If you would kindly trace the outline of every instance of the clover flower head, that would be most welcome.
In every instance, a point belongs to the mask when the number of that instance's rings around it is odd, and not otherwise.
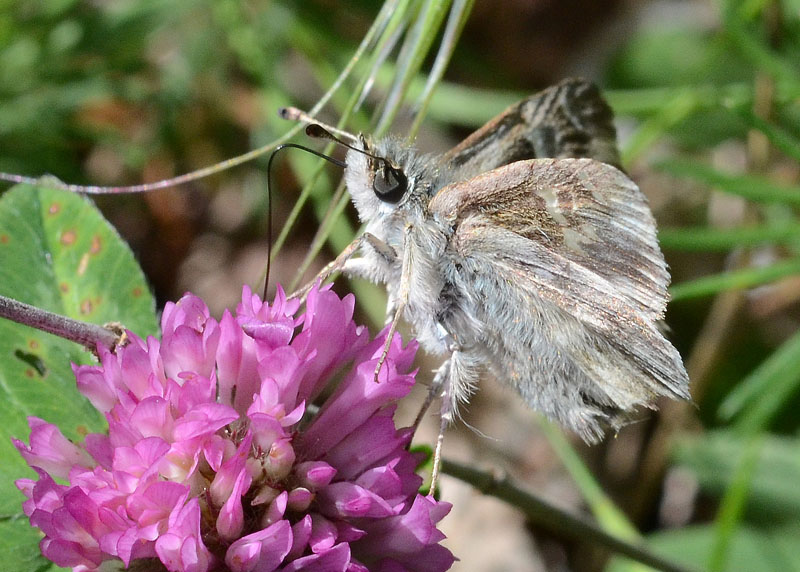
[[[353,322],[354,297],[340,298],[329,289],[312,289],[302,314],[299,301],[287,299],[280,288],[271,306],[245,287],[238,310],[215,321],[200,298],[188,294],[162,312],[162,341],[130,335],[131,342],[112,354],[100,347],[100,366],[73,366],[79,389],[108,420],[108,433],[87,435],[81,444],[70,443],[53,424],[30,417],[30,445],[13,441],[39,478],[16,481],[25,496],[24,511],[43,534],[42,553],[56,564],[81,572],[127,568],[176,572],[304,570],[347,571],[447,570],[454,560],[436,526],[451,506],[417,493],[421,480],[414,471],[419,459],[407,450],[412,431],[394,426],[395,401],[408,393],[415,379],[411,367],[417,345],[393,339],[377,383],[373,374],[386,339],[386,332],[371,340],[368,331]]]

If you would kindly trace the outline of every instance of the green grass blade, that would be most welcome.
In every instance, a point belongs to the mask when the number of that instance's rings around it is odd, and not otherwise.
[[[722,419],[729,421],[736,417],[736,427],[746,434],[754,433],[764,428],[781,409],[789,397],[795,393],[800,385],[800,333],[797,333],[786,341],[751,373],[742,380],[720,405],[718,415]]]
[[[386,30],[397,7],[398,0],[387,0],[384,4],[375,20],[346,66],[323,96],[312,108],[309,113],[314,116],[328,103],[335,93],[373,45]],[[323,169],[324,161],[318,160],[314,173],[302,190],[300,195],[273,245],[271,256],[273,260],[278,256],[291,230],[294,226],[306,202],[311,194],[313,186]],[[351,111],[347,110],[342,114],[339,126],[343,125],[349,117]]]
[[[707,569],[711,572],[721,572],[726,569],[726,564],[729,559],[730,548],[733,538],[741,523],[745,506],[762,447],[761,439],[753,438],[747,443],[739,459],[732,481],[723,498],[716,518],[714,539]]]
[[[796,437],[763,434],[758,437],[762,440],[756,472],[751,481],[747,507],[747,518],[753,524],[760,522],[778,526],[783,523],[800,523],[800,488],[796,486],[800,479],[800,440]],[[673,457],[674,462],[692,473],[705,497],[722,498],[730,488],[743,451],[751,437],[731,429],[717,429],[700,434],[684,435],[677,441]]]
[[[355,109],[359,109],[371,91],[382,68],[388,66],[387,61],[408,26],[410,17],[411,0],[403,0],[395,9],[389,22],[375,47],[368,74],[363,78],[363,83],[360,89],[361,92],[355,104]]]
[[[723,105],[737,109],[752,106],[753,90],[750,84],[733,82],[725,85],[691,85],[660,87],[655,87],[621,90],[604,90],[604,96],[616,115],[650,116],[663,110],[666,102],[670,102],[690,94],[694,100],[698,109],[708,109],[717,108]]]
[[[600,485],[563,435],[560,429],[543,417],[538,416],[539,425],[549,442],[580,490],[590,509],[603,530],[619,538],[630,541],[638,541],[641,537],[639,532],[602,489]]]
[[[722,13],[724,21],[724,33],[730,44],[736,48],[738,52],[753,64],[753,69],[765,71],[779,80],[787,84],[797,86],[800,75],[800,70],[788,59],[783,57],[775,50],[770,48],[767,42],[754,36],[747,26],[742,13],[739,9],[741,2],[728,0],[723,5]]]
[[[405,65],[397,64],[397,75],[393,89],[402,84],[402,94],[391,101],[391,92],[384,108],[384,118],[388,114],[394,116],[398,110],[412,81],[407,75],[413,71],[415,77],[432,43],[432,38],[436,37],[449,3],[431,2],[428,6],[428,10],[418,17],[410,36],[424,32],[423,39],[407,40],[404,46],[407,52]],[[299,281],[328,239],[328,235],[334,227],[332,220],[340,216],[349,200],[345,194],[330,201],[328,210],[320,222],[320,227],[296,275],[294,283]],[[360,299],[372,301],[364,306],[375,323],[383,323],[384,298],[378,289],[364,282],[354,281],[353,287]],[[348,113],[360,100],[360,93],[371,80],[369,74],[365,74],[358,89],[354,93],[346,107]],[[384,31],[384,38],[395,32],[390,24]],[[375,131],[378,135],[389,126],[385,122],[384,127],[378,126]],[[430,27],[437,26],[436,30]],[[376,53],[376,58],[380,55]]]
[[[698,109],[700,104],[696,94],[693,90],[687,89],[676,93],[672,99],[662,104],[661,108],[651,117],[642,123],[621,152],[623,164],[628,164],[643,153],[652,145],[661,138],[673,127],[688,117]]]
[[[737,114],[743,119],[752,127],[762,132],[773,145],[788,156],[800,162],[800,141],[784,129],[769,122],[759,117],[750,110],[744,109]]]
[[[713,295],[726,290],[750,288],[777,280],[788,276],[800,274],[800,260],[794,259],[776,263],[770,266],[755,268],[749,268],[722,273],[680,283],[672,286],[670,292],[672,300],[677,301],[702,297]]]
[[[410,31],[398,57],[397,76],[387,96],[379,119],[376,126],[376,132],[380,134],[385,133],[393,122],[406,96],[411,83],[421,68],[428,54],[451,3],[449,0],[428,0]]]
[[[475,0],[455,0],[452,7],[445,29],[440,47],[423,91],[418,100],[415,120],[409,131],[410,136],[416,134],[424,118],[432,96],[435,89],[439,84],[455,49],[456,45],[473,6]]]
[[[785,242],[800,238],[800,224],[794,223],[782,223],[778,224],[729,229],[705,228],[660,228],[658,234],[659,241],[663,249],[695,252],[718,251],[727,251],[737,247],[748,246],[754,246],[767,243]]]
[[[443,459],[441,464],[443,473],[453,476],[473,486],[484,495],[494,496],[521,511],[534,524],[554,532],[558,535],[606,548],[625,556],[636,562],[637,570],[648,570],[652,569],[668,572],[687,572],[694,569],[683,566],[654,553],[638,538],[621,538],[587,521],[550,504],[518,486],[508,478],[497,478],[494,473],[480,471],[466,465]]]
[[[706,165],[697,162],[681,160],[659,162],[655,167],[674,176],[689,178],[712,186],[724,192],[742,197],[759,203],[776,203],[794,206],[800,206],[800,186],[779,185],[763,177],[751,175],[724,173]]]
[[[328,240],[330,234],[336,226],[336,219],[340,218],[349,198],[343,194],[341,183],[334,198],[325,198],[325,204],[324,215],[319,217],[319,227],[305,256],[299,267],[291,284],[290,290],[299,283],[315,258]],[[373,63],[382,57],[382,46],[392,42],[391,37],[397,32],[397,26],[404,25],[403,7],[409,3],[404,1],[401,6],[397,6],[397,2],[391,2],[393,10],[390,14],[390,20],[388,24],[382,27],[382,34],[376,43],[376,49],[373,53]],[[361,99],[371,80],[369,71],[362,75],[340,115],[339,127],[344,126]],[[301,196],[305,197],[312,196],[308,189],[314,184],[319,173],[324,168],[324,162],[320,160],[314,175],[304,189]],[[360,286],[366,290],[364,296],[370,299],[376,299],[376,294],[366,286]],[[289,222],[293,225],[297,215],[289,220],[280,238],[287,234],[290,227]],[[292,212],[298,214],[304,202],[294,208]],[[331,245],[336,249],[341,247],[342,240],[337,240],[337,244]],[[371,308],[369,312],[373,314],[377,311]],[[382,317],[375,322],[382,323]],[[325,151],[330,152],[330,145]]]

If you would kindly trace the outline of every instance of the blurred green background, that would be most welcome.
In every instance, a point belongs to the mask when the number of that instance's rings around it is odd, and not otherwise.
[[[673,299],[666,322],[690,372],[694,404],[670,403],[594,449],[566,441],[493,383],[483,383],[465,419],[493,440],[460,425],[447,435],[446,455],[507,470],[519,482],[570,511],[590,510],[605,529],[633,540],[641,533],[658,554],[701,570],[800,570],[800,253],[800,1],[602,0],[408,1],[150,1],[0,0],[0,171],[36,176],[48,173],[70,183],[119,186],[160,181],[272,144],[293,126],[277,118],[276,109],[290,104],[310,110],[350,63],[353,67],[319,117],[355,131],[414,133],[419,148],[440,153],[519,98],[568,76],[581,75],[598,81],[614,109],[626,168],[650,198],[673,277]],[[267,254],[266,153],[256,160],[171,189],[141,194],[99,196],[95,202],[132,247],[161,305],[189,289],[205,298],[216,314],[236,303],[245,282],[258,288]],[[456,504],[446,530],[460,570],[630,570],[638,566],[615,558],[601,544],[566,539],[541,525],[529,526],[515,509],[481,497],[451,479],[444,482],[443,496]],[[273,171],[274,280],[286,284],[309,277],[349,241],[359,224],[345,199],[333,199],[340,173],[299,152],[284,152]],[[371,285],[339,279],[336,289],[359,293],[361,320],[379,323],[383,315],[381,293]],[[320,149],[322,145],[298,135],[294,140]],[[350,60],[367,34],[359,60]]]

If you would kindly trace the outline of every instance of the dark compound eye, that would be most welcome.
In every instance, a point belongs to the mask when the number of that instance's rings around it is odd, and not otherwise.
[[[393,204],[398,203],[403,197],[406,192],[408,185],[407,176],[399,169],[384,163],[375,173],[373,184],[373,189],[376,195],[381,201]]]

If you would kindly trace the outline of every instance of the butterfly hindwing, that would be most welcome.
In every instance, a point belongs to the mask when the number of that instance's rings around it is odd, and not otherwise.
[[[573,78],[535,94],[511,106],[441,157],[440,163],[457,171],[459,180],[465,180],[498,167],[522,160],[547,157],[556,158],[591,158],[616,166],[620,164],[612,112],[595,85],[585,80]]]

